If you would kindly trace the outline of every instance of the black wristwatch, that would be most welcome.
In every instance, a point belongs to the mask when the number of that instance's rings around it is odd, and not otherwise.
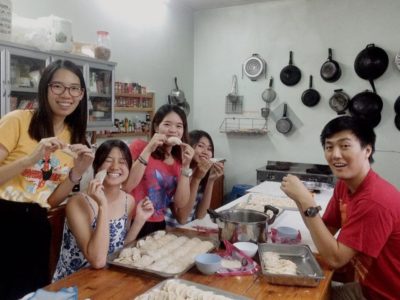
[[[307,217],[315,217],[319,212],[322,209],[321,206],[317,206],[315,207],[311,207],[307,208],[304,212],[304,215]]]

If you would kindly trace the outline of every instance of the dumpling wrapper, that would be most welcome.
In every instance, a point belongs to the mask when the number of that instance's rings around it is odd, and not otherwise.
[[[106,170],[102,170],[100,171],[95,175],[95,179],[98,179],[102,184],[107,174],[107,171]]]
[[[180,145],[182,144],[182,141],[177,137],[171,136],[173,137],[170,137],[168,138],[166,143],[171,146]]]

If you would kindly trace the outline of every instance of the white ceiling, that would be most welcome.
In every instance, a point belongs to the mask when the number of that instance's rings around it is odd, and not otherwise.
[[[177,0],[179,3],[190,8],[195,11],[201,10],[208,9],[218,8],[231,6],[244,5],[254,3],[264,2],[275,1],[273,0]]]

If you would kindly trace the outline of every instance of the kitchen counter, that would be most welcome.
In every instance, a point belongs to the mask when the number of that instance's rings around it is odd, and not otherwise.
[[[145,292],[163,280],[163,278],[150,276],[145,274],[122,268],[111,266],[100,270],[96,270],[89,268],[85,268],[69,276],[46,287],[45,289],[51,291],[57,291],[64,287],[77,286],[79,295],[78,299],[90,299],[94,300],[111,299],[132,299],[136,296]],[[304,287],[269,285],[261,274],[223,277],[218,275],[203,275],[194,267],[178,278],[205,285],[254,299],[325,299],[329,299],[331,278],[333,273],[321,259],[320,264],[323,269],[325,277],[317,287]],[[199,234],[198,232],[191,230],[174,229],[179,231],[183,231],[192,236]],[[217,237],[215,233],[210,235]]]
[[[303,221],[301,216],[298,210],[284,210],[276,219],[274,223],[269,227],[287,226],[299,229],[303,240],[301,243],[309,245],[314,254],[318,252],[311,238],[311,236]],[[271,196],[276,196],[280,197],[285,194],[280,189],[280,182],[275,182],[265,181],[250,189],[249,192],[255,193],[259,193]],[[197,219],[183,226],[183,228],[196,230],[196,228],[211,229],[218,229],[217,225],[213,223],[208,214],[202,219]],[[324,212],[333,192],[333,188],[327,188],[318,193],[315,194],[315,200],[322,209],[320,213],[322,215]],[[217,212],[232,208],[238,204],[247,200],[248,195],[245,195],[215,210],[218,211]]]

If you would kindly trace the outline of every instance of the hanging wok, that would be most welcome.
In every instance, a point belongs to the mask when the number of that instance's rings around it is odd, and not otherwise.
[[[356,94],[351,100],[349,105],[349,109],[350,113],[354,116],[359,116],[369,118],[367,117],[375,116],[381,113],[383,106],[383,102],[380,96],[376,93],[366,90],[366,91]]]
[[[292,57],[293,53],[294,52],[290,51],[289,58],[289,64],[282,69],[280,75],[281,82],[288,86],[293,86],[297,84],[300,81],[301,77],[301,72],[299,68],[297,66],[293,65],[293,61]]]
[[[320,71],[320,74],[323,80],[330,83],[337,81],[341,76],[341,70],[340,66],[338,62],[332,59],[332,50],[330,47],[328,50],[328,60],[322,64]]]
[[[354,67],[355,71],[360,78],[370,81],[373,91],[376,92],[375,87],[373,81],[383,75],[386,70],[388,66],[389,61],[387,53],[383,49],[372,44],[368,44],[357,56],[354,63]]]

